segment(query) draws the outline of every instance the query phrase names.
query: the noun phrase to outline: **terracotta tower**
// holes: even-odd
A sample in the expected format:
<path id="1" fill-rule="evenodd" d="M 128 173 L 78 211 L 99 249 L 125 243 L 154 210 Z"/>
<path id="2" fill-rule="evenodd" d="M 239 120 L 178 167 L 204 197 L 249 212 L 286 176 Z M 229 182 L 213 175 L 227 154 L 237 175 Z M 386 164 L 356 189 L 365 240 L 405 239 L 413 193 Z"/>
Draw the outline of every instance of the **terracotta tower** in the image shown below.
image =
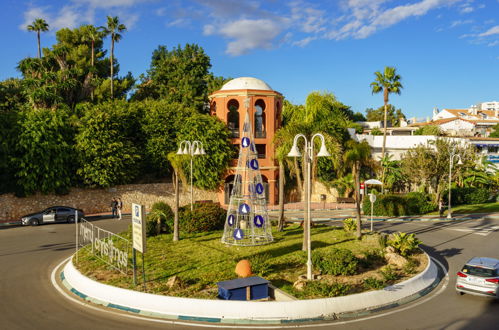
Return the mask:
<path id="1" fill-rule="evenodd" d="M 281 94 L 273 89 L 263 81 L 253 77 L 241 77 L 229 81 L 219 90 L 210 95 L 210 113 L 216 116 L 226 123 L 231 132 L 232 142 L 236 151 L 232 161 L 230 171 L 224 179 L 224 185 L 219 195 L 219 202 L 228 205 L 230 198 L 230 193 L 233 184 L 238 152 L 240 148 L 244 119 L 247 111 L 248 112 L 259 164 L 268 204 L 273 205 L 278 204 L 278 165 L 274 158 L 274 146 L 272 141 L 276 131 L 282 124 L 281 119 L 283 98 Z"/>

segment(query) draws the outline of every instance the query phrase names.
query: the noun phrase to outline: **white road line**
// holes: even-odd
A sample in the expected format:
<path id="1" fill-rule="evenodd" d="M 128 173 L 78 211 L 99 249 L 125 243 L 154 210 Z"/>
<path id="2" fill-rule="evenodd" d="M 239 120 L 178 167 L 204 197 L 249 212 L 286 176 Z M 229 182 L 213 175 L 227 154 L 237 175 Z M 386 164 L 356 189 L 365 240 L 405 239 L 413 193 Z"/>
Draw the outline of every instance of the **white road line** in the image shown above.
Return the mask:
<path id="1" fill-rule="evenodd" d="M 465 232 L 469 232 L 473 234 L 484 236 L 488 236 L 490 233 L 494 232 L 499 229 L 499 226 L 482 226 L 484 227 L 480 227 L 468 228 L 470 227 L 462 228 L 448 228 L 455 231 Z"/>
<path id="2" fill-rule="evenodd" d="M 69 257 L 56 266 L 52 272 L 51 279 L 53 286 L 66 298 L 78 304 L 97 311 L 114 315 L 118 317 L 126 317 L 134 319 L 158 323 L 183 325 L 195 327 L 220 328 L 255 329 L 253 328 L 266 329 L 299 328 L 321 327 L 342 325 L 352 323 L 359 322 L 382 317 L 404 311 L 420 305 L 434 298 L 442 293 L 447 288 L 449 281 L 449 276 L 447 271 L 443 265 L 439 261 L 432 257 L 429 257 L 435 262 L 436 262 L 445 274 L 442 287 L 428 298 L 423 298 L 415 303 L 409 303 L 408 306 L 394 310 L 358 319 L 343 321 L 336 321 L 324 323 L 302 324 L 292 324 L 288 325 L 284 324 L 278 324 L 269 326 L 257 324 L 253 325 L 232 325 L 220 323 L 212 324 L 201 324 L 160 319 L 156 319 L 116 312 L 115 311 L 96 307 L 87 302 L 79 300 L 69 295 L 57 284 L 56 277 L 57 270 L 61 267 L 62 264 L 68 261 L 72 257 Z"/>

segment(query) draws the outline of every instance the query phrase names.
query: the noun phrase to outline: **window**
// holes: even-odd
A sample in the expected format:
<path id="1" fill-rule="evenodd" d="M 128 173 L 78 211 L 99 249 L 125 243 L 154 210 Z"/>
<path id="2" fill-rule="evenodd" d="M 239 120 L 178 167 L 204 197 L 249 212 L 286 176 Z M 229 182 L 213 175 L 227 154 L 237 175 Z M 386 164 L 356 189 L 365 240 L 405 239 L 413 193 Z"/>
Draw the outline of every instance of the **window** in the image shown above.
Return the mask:
<path id="1" fill-rule="evenodd" d="M 229 129 L 231 132 L 231 137 L 239 137 L 239 114 L 238 110 L 239 108 L 239 104 L 237 100 L 233 99 L 232 99 L 228 102 L 227 106 L 229 110 L 227 114 L 227 125 Z"/>
<path id="2" fill-rule="evenodd" d="M 257 156 L 259 159 L 266 158 L 266 145 L 264 144 L 255 144 L 256 148 Z"/>
<path id="3" fill-rule="evenodd" d="M 260 99 L 256 101 L 255 106 L 254 122 L 255 124 L 255 138 L 264 138 L 266 137 L 265 130 L 265 102 Z"/>

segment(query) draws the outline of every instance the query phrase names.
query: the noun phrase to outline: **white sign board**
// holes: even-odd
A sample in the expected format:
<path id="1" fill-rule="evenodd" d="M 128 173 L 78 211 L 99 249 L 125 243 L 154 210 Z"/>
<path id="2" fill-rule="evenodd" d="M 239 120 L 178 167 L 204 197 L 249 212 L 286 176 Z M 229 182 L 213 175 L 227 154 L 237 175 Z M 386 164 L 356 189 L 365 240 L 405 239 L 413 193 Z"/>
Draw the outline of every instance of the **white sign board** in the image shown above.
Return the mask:
<path id="1" fill-rule="evenodd" d="M 142 253 L 145 253 L 146 247 L 146 230 L 145 221 L 146 223 L 145 214 L 145 207 L 142 205 L 132 203 L 132 228 L 133 244 L 133 248 Z"/>
<path id="2" fill-rule="evenodd" d="M 375 203 L 376 201 L 376 195 L 371 193 L 372 194 L 369 194 L 370 201 L 371 203 Z"/>

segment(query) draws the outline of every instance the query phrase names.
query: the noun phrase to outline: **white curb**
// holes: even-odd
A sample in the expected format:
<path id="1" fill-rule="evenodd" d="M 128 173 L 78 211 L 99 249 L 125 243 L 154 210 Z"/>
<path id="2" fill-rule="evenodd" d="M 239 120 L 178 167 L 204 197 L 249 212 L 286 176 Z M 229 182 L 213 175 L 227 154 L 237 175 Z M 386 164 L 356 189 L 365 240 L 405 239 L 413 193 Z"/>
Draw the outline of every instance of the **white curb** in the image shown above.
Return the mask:
<path id="1" fill-rule="evenodd" d="M 222 322 L 233 321 L 239 323 L 246 321 L 270 321 L 291 322 L 296 321 L 334 319 L 340 314 L 359 313 L 388 306 L 392 307 L 411 297 L 414 299 L 427 293 L 428 289 L 438 284 L 438 268 L 427 254 L 428 265 L 424 271 L 410 279 L 392 286 L 379 290 L 339 297 L 307 300 L 258 302 L 214 300 L 174 297 L 144 293 L 103 284 L 93 280 L 81 274 L 74 266 L 71 259 L 64 268 L 63 275 L 73 292 L 88 300 L 100 302 L 107 306 L 142 314 L 159 317 L 201 321 Z"/>

